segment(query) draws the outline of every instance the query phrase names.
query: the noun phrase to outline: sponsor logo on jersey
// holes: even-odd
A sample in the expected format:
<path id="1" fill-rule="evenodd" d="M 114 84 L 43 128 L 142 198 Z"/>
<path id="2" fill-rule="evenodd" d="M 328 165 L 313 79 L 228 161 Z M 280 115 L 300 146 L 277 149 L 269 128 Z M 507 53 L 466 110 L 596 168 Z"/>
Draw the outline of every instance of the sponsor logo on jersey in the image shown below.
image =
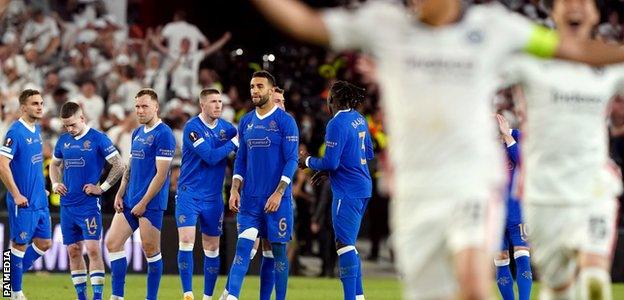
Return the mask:
<path id="1" fill-rule="evenodd" d="M 249 139 L 247 142 L 248 148 L 253 149 L 254 147 L 257 148 L 265 148 L 270 147 L 271 143 L 271 140 L 267 137 L 266 137 L 262 139 Z"/>
<path id="2" fill-rule="evenodd" d="M 71 145 L 70 143 L 64 143 L 63 145 L 64 149 L 69 149 Z"/>
<path id="3" fill-rule="evenodd" d="M 33 139 L 31 138 L 26 138 L 26 140 L 28 144 L 32 144 L 33 143 Z"/>
<path id="4" fill-rule="evenodd" d="M 82 158 L 74 159 L 65 159 L 64 161 L 65 169 L 74 168 L 80 168 L 85 166 L 85 160 L 81 157 Z"/>
<path id="5" fill-rule="evenodd" d="M 39 154 L 37 154 L 33 156 L 32 155 L 31 162 L 33 164 L 38 163 L 43 161 L 43 156 L 40 152 Z"/>
<path id="6" fill-rule="evenodd" d="M 143 150 L 132 150 L 131 153 L 131 158 L 136 159 L 143 159 L 145 158 L 145 154 Z"/>

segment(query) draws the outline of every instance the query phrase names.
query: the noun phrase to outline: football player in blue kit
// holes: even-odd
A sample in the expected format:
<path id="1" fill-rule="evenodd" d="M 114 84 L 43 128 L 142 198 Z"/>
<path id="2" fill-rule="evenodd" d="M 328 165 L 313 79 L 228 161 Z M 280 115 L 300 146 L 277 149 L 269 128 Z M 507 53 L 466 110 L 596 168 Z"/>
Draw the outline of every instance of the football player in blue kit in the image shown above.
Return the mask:
<path id="1" fill-rule="evenodd" d="M 530 262 L 530 255 L 528 242 L 526 225 L 523 221 L 520 203 L 513 191 L 516 181 L 516 168 L 520 162 L 520 131 L 515 129 L 510 129 L 508 123 L 502 115 L 498 114 L 496 117 L 498 122 L 501 136 L 506 146 L 509 175 L 509 182 L 507 188 L 507 201 L 506 205 L 507 209 L 503 240 L 501 250 L 494 261 L 496 268 L 496 279 L 499 290 L 504 300 L 511 300 L 515 299 L 513 286 L 513 279 L 510 268 L 510 249 L 513 254 L 516 267 L 516 281 L 518 288 L 519 300 L 526 300 L 530 299 L 532 284 L 532 272 Z"/>
<path id="2" fill-rule="evenodd" d="M 199 220 L 202 236 L 202 242 L 204 254 L 204 285 L 203 300 L 211 300 L 219 271 L 220 262 L 219 251 L 219 240 L 222 233 L 222 226 L 224 206 L 223 197 L 223 184 L 228 155 L 237 149 L 238 145 L 237 130 L 232 124 L 220 118 L 223 106 L 220 92 L 215 89 L 205 89 L 200 93 L 199 102 L 201 109 L 201 113 L 187 122 L 184 128 L 183 138 L 181 172 L 178 184 L 176 200 L 176 223 L 178 227 L 179 238 L 178 267 L 184 295 L 182 299 L 194 299 L 192 290 L 193 268 L 193 251 L 195 239 L 195 227 Z"/>
<path id="3" fill-rule="evenodd" d="M 0 178 L 8 190 L 6 201 L 9 219 L 11 246 L 10 266 L 11 282 L 11 299 L 26 299 L 22 290 L 22 282 L 23 272 L 27 271 L 32 265 L 51 245 L 51 225 L 43 171 L 43 161 L 41 129 L 37 122 L 43 117 L 43 98 L 38 90 L 26 89 L 20 93 L 19 98 L 20 110 L 22 114 L 19 120 L 11 125 L 0 148 Z"/>
<path id="4" fill-rule="evenodd" d="M 63 237 L 63 243 L 67 245 L 72 279 L 79 300 L 87 300 L 87 269 L 83 254 L 83 246 L 85 246 L 89 257 L 89 271 L 94 300 L 101 300 L 105 278 L 105 273 L 101 250 L 100 241 L 102 233 L 102 220 L 100 196 L 112 186 L 122 177 L 125 166 L 119 153 L 109 138 L 103 133 L 87 126 L 82 110 L 78 104 L 73 102 L 67 102 L 61 106 L 60 115 L 63 125 L 67 132 L 60 136 L 54 149 L 53 161 L 50 165 L 50 177 L 54 192 L 61 195 L 61 226 Z M 113 166 L 103 183 L 98 185 L 99 179 L 107 162 Z"/>
<path id="5" fill-rule="evenodd" d="M 286 245 L 291 239 L 293 220 L 291 181 L 297 168 L 298 130 L 295 120 L 291 115 L 277 107 L 271 99 L 276 80 L 268 71 L 258 71 L 253 74 L 250 84 L 250 90 L 255 109 L 244 116 L 239 123 L 239 134 L 240 146 L 236 156 L 229 208 L 238 214 L 238 227 L 239 233 L 236 252 L 228 278 L 228 300 L 238 299 L 244 277 L 247 271 L 254 242 L 258 236 L 269 241 L 274 258 L 276 299 L 281 300 L 286 298 L 289 266 L 286 251 Z M 238 193 L 242 186 L 242 193 Z"/>
<path id="6" fill-rule="evenodd" d="M 333 194 L 332 209 L 332 219 L 335 235 L 336 248 L 339 259 L 340 273 L 345 300 L 360 300 L 364 298 L 361 276 L 361 263 L 355 245 L 364 212 L 372 194 L 372 182 L 367 162 L 374 158 L 373 146 L 366 120 L 356 109 L 358 104 L 364 100 L 364 90 L 344 81 L 337 81 L 331 87 L 327 103 L 333 118 L 327 123 L 325 140 L 326 150 L 324 157 L 320 158 L 308 156 L 304 153 L 300 154 L 300 166 L 323 172 L 328 171 Z"/>
<path id="7" fill-rule="evenodd" d="M 152 300 L 157 298 L 158 291 L 163 268 L 162 257 L 160 251 L 160 237 L 164 211 L 167 206 L 170 175 L 170 165 L 176 149 L 176 142 L 171 128 L 162 122 L 158 115 L 159 106 L 158 97 L 155 91 L 151 89 L 141 89 L 135 97 L 135 109 L 140 126 L 132 133 L 132 143 L 130 163 L 122 178 L 120 187 L 116 195 L 114 205 L 116 212 L 111 225 L 106 243 L 111 263 L 112 283 L 112 294 L 111 299 L 123 299 L 127 261 L 125 254 L 124 245 L 127 240 L 138 227 L 140 232 L 142 247 L 148 263 L 147 278 L 147 292 L 146 299 Z"/>

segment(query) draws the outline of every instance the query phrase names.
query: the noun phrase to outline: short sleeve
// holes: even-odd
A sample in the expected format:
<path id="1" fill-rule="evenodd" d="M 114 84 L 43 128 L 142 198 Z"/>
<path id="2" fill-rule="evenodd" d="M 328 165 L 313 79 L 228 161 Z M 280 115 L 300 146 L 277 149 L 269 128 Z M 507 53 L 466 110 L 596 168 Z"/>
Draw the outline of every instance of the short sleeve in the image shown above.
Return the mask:
<path id="1" fill-rule="evenodd" d="M 63 143 L 63 139 L 61 138 L 59 138 L 55 146 L 53 156 L 56 159 L 63 159 L 62 147 Z"/>
<path id="2" fill-rule="evenodd" d="M 19 149 L 19 135 L 14 130 L 10 130 L 6 135 L 1 147 L 0 148 L 0 155 L 4 156 L 10 159 L 12 159 Z"/>
<path id="3" fill-rule="evenodd" d="M 167 131 L 163 131 L 159 135 L 155 145 L 156 145 L 156 160 L 166 160 L 171 161 L 175 153 L 176 145 L 175 138 L 171 132 Z"/>
<path id="4" fill-rule="evenodd" d="M 99 150 L 101 155 L 105 157 L 106 160 L 108 160 L 115 156 L 119 154 L 118 150 L 116 148 L 113 144 L 109 137 L 103 134 L 102 133 L 100 144 L 100 148 Z"/>

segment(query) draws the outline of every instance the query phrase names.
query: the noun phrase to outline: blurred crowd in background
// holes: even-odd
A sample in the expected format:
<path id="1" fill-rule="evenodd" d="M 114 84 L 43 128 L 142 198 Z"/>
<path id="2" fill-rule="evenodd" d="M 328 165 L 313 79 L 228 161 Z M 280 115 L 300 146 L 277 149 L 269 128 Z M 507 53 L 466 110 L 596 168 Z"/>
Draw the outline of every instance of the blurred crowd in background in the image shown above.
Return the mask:
<path id="1" fill-rule="evenodd" d="M 253 108 L 249 99 L 249 80 L 253 72 L 262 69 L 270 71 L 284 91 L 286 110 L 296 118 L 300 132 L 301 148 L 314 155 L 323 155 L 325 123 L 331 118 L 325 102 L 330 84 L 337 78 L 350 81 L 366 89 L 369 97 L 359 110 L 367 117 L 377 156 L 370 164 L 374 182 L 374 192 L 363 227 L 372 244 L 369 259 L 378 260 L 379 246 L 388 237 L 388 209 L 389 193 L 384 182 L 387 139 L 383 124 L 383 111 L 379 104 L 378 89 L 374 79 L 374 64 L 368 56 L 357 53 L 335 53 L 284 39 L 260 51 L 237 41 L 236 30 L 216 32 L 215 28 L 197 27 L 190 19 L 199 19 L 195 12 L 191 18 L 187 9 L 167 11 L 166 19 L 146 22 L 142 12 L 149 1 L 133 0 L 40 0 L 36 1 L 12 0 L 0 17 L 0 136 L 19 116 L 18 94 L 26 88 L 40 89 L 44 97 L 45 115 L 41 123 L 44 134 L 46 166 L 50 161 L 53 147 L 63 129 L 58 114 L 61 105 L 69 100 L 81 104 L 90 127 L 106 132 L 117 147 L 125 160 L 129 159 L 131 133 L 138 125 L 133 113 L 134 96 L 141 87 L 151 87 L 158 93 L 160 104 L 160 115 L 173 130 L 180 146 L 182 139 L 182 129 L 187 120 L 199 113 L 197 97 L 202 89 L 215 88 L 223 92 L 223 118 L 235 124 L 245 113 Z M 311 174 L 298 170 L 293 186 L 294 200 L 296 204 L 296 255 L 320 255 L 326 262 L 320 275 L 333 276 L 335 256 L 331 226 L 331 190 L 328 182 L 314 187 L 307 180 Z M 605 1 L 602 23 L 596 30 L 599 38 L 621 43 L 624 39 L 623 21 L 624 1 Z M 613 157 L 621 167 L 624 163 L 624 98 L 618 98 L 609 117 Z M 546 26 L 552 25 L 539 1 L 507 0 L 504 4 Z M 512 90 L 503 90 L 494 98 L 494 105 L 515 126 L 520 120 L 515 113 Z M 180 148 L 173 165 L 168 214 L 173 214 L 177 177 L 179 173 L 180 153 Z M 114 188 L 103 197 L 103 212 L 112 213 Z M 326 6 L 347 5 L 356 6 L 363 1 L 327 0 Z M 59 195 L 50 195 L 51 211 L 58 211 Z M 224 193 L 229 190 L 231 167 L 227 172 Z M 318 247 L 312 247 L 311 241 L 318 241 Z M 7 192 L 2 187 L 1 198 Z"/>

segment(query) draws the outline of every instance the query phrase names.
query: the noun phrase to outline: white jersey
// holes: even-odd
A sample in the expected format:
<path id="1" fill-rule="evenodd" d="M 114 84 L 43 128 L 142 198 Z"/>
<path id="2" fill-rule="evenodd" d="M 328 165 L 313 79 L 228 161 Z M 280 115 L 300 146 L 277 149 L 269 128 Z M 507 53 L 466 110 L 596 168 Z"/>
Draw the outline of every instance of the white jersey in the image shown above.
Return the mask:
<path id="1" fill-rule="evenodd" d="M 500 186 L 505 178 L 502 151 L 496 135 L 496 123 L 490 101 L 497 87 L 498 66 L 515 52 L 525 49 L 536 26 L 519 15 L 509 12 L 499 3 L 469 7 L 458 23 L 440 28 L 430 27 L 416 20 L 404 7 L 385 2 L 368 2 L 355 12 L 342 9 L 327 10 L 322 16 L 330 34 L 331 46 L 338 50 L 358 48 L 369 52 L 376 58 L 378 78 L 381 87 L 386 123 L 391 137 L 389 149 L 395 169 L 395 182 L 398 193 L 409 193 L 414 190 L 429 191 L 434 195 L 455 197 L 490 196 L 491 188 Z M 483 195 L 484 189 L 489 195 Z"/>
<path id="2" fill-rule="evenodd" d="M 504 76 L 506 83 L 521 83 L 527 103 L 527 112 L 523 140 L 523 166 L 524 170 L 523 195 L 526 202 L 548 204 L 584 204 L 592 201 L 615 198 L 620 193 L 621 183 L 609 166 L 606 114 L 609 101 L 616 92 L 624 90 L 624 67 L 594 68 L 586 65 L 557 60 L 539 60 L 522 54 L 505 66 Z"/>

